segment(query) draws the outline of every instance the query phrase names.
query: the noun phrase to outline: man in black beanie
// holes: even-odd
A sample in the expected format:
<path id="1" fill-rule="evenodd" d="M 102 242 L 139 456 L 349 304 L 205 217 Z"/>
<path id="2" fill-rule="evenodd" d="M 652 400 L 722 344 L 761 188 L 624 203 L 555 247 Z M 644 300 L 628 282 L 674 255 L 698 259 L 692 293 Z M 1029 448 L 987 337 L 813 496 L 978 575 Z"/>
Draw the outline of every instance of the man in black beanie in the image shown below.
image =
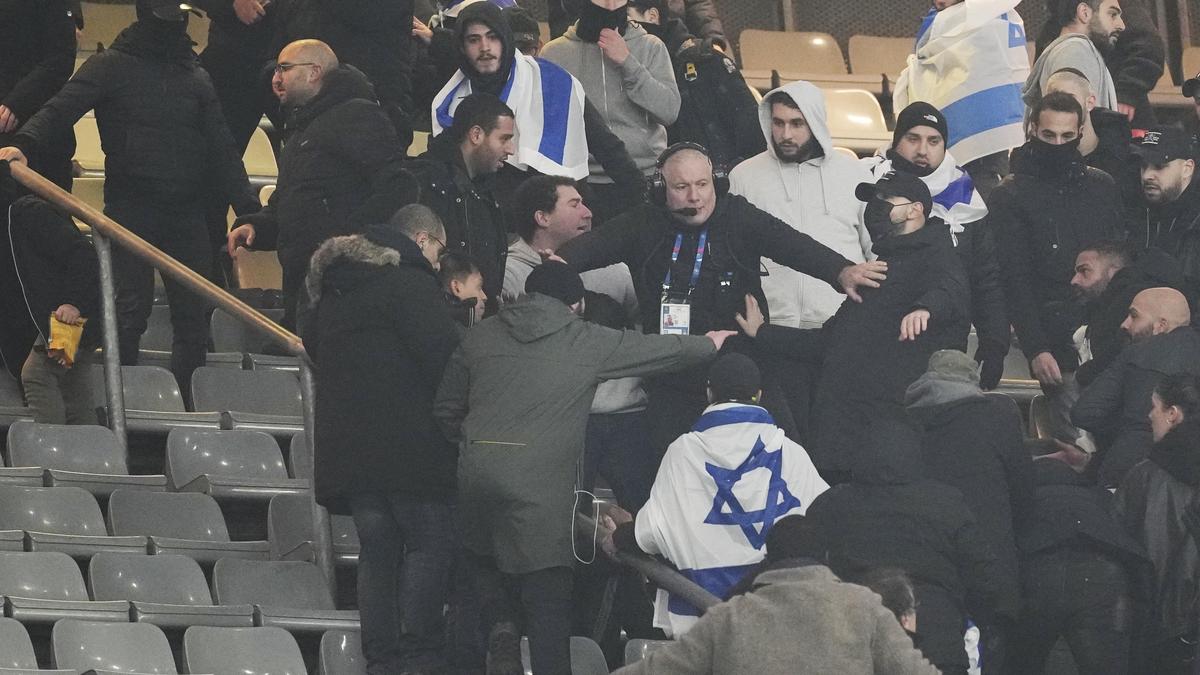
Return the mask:
<path id="1" fill-rule="evenodd" d="M 462 543 L 481 604 L 482 623 L 488 630 L 489 673 L 521 673 L 519 642 L 521 634 L 529 634 L 532 667 L 535 673 L 569 673 L 573 548 L 573 515 L 577 470 L 584 447 L 586 426 L 597 385 L 604 380 L 661 373 L 696 366 L 713 357 L 731 331 L 712 332 L 705 336 L 651 336 L 632 330 L 618 331 L 581 320 L 584 289 L 577 272 L 562 262 L 550 261 L 533 270 L 526 281 L 527 295 L 471 328 L 449 362 L 433 410 L 447 437 L 459 444 L 458 487 Z M 518 628 L 517 617 L 524 615 L 526 624 Z"/>

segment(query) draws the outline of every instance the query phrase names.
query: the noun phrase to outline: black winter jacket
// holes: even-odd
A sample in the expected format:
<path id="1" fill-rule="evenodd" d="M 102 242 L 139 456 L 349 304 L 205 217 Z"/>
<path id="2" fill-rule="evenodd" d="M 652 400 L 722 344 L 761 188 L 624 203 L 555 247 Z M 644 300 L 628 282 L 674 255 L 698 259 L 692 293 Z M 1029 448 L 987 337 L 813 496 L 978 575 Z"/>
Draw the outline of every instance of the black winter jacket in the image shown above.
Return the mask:
<path id="1" fill-rule="evenodd" d="M 989 219 L 997 239 L 999 259 L 1003 273 L 1008 317 L 1014 327 L 1022 350 L 1029 360 L 1041 352 L 1050 352 L 1064 372 L 1074 372 L 1079 359 L 1071 342 L 1072 335 L 1081 323 L 1081 308 L 1072 299 L 1070 280 L 1074 273 L 1075 259 L 1081 248 L 1100 240 L 1119 238 L 1123 230 L 1119 197 L 1111 177 L 1082 163 L 1082 158 L 1064 175 L 1053 175 L 1030 159 L 1028 148 L 1024 145 L 1012 154 L 1012 172 L 992 193 L 989 205 Z"/>
<path id="2" fill-rule="evenodd" d="M 691 300 L 691 335 L 701 335 L 710 330 L 738 330 L 735 315 L 744 310 L 744 295 L 753 294 L 767 313 L 768 309 L 761 288 L 761 257 L 766 257 L 840 288 L 836 280 L 842 269 L 852 263 L 835 252 L 746 201 L 741 195 L 720 195 L 715 210 L 706 225 L 708 230 L 707 252 Z M 643 331 L 654 334 L 659 330 L 664 281 L 671 267 L 671 294 L 685 296 L 692 274 L 701 228 L 678 224 L 663 206 L 641 205 L 600 227 L 575 238 L 559 249 L 557 254 L 582 272 L 622 262 L 629 267 L 640 307 Z M 680 255 L 672 267 L 671 255 L 677 233 L 683 235 Z"/>
<path id="3" fill-rule="evenodd" d="M 925 372 L 930 354 L 941 349 L 965 349 L 969 326 L 969 289 L 966 274 L 952 244 L 946 224 L 933 217 L 923 228 L 910 234 L 885 238 L 872 247 L 879 259 L 888 263 L 887 278 L 878 289 L 860 289 L 863 303 L 845 302 L 818 332 L 764 324 L 755 341 L 764 350 L 782 357 L 803 358 L 805 353 L 823 353 L 823 365 L 813 413 L 816 440 L 808 450 L 817 468 L 828 470 L 849 470 L 855 451 L 869 442 L 868 429 L 860 421 L 883 415 L 902 415 L 906 388 Z M 914 341 L 898 341 L 902 318 L 918 308 L 930 311 L 929 329 Z"/>
<path id="4" fill-rule="evenodd" d="M 415 202 L 420 191 L 414 178 L 403 168 L 404 154 L 392 125 L 375 100 L 371 86 L 362 73 L 347 65 L 326 74 L 323 89 L 307 104 L 292 111 L 284 127 L 277 189 L 262 212 L 238 221 L 253 224 L 256 230 L 255 248 L 276 249 L 283 269 L 305 271 L 310 256 L 326 238 L 358 232 L 368 223 L 386 221 L 403 205 Z"/>
<path id="5" fill-rule="evenodd" d="M 1128 471 L 1144 458 L 1153 441 L 1147 416 L 1150 410 L 1153 390 L 1167 375 L 1182 373 L 1200 374 L 1200 333 L 1190 327 L 1181 327 L 1169 333 L 1153 336 L 1133 344 L 1123 350 L 1112 364 L 1082 392 L 1072 411 L 1072 423 L 1079 427 L 1114 440 L 1102 456 L 1098 479 L 1105 487 L 1113 487 L 1119 484 Z"/>
<path id="6" fill-rule="evenodd" d="M 94 108 L 105 158 L 105 204 L 146 203 L 175 208 L 194 203 L 201 209 L 213 194 L 232 206 L 238 215 L 254 212 L 259 206 L 225 121 L 208 73 L 198 66 L 187 33 L 162 30 L 161 23 L 153 19 L 137 22 L 120 33 L 109 49 L 90 57 L 64 87 L 17 133 L 15 144 L 33 157 L 64 134 L 88 111 Z"/>
<path id="7" fill-rule="evenodd" d="M 1088 166 L 1105 172 L 1113 178 L 1119 191 L 1122 205 L 1127 207 L 1141 203 L 1141 185 L 1140 160 L 1132 154 L 1131 147 L 1132 132 L 1128 119 L 1120 113 L 1103 108 L 1094 108 L 1089 115 L 1093 129 L 1098 139 L 1098 146 L 1083 160 Z"/>
<path id="8" fill-rule="evenodd" d="M 1126 0 L 1121 5 L 1123 19 L 1126 25 L 1111 53 L 1105 56 L 1105 61 L 1114 79 L 1118 101 L 1134 107 L 1136 112 L 1133 122 L 1136 128 L 1146 129 L 1154 126 L 1155 116 L 1148 99 L 1148 93 L 1156 86 L 1164 71 L 1165 56 L 1164 37 L 1160 35 L 1148 8 L 1148 0 Z"/>
<path id="9" fill-rule="evenodd" d="M 399 250 L 377 245 L 360 236 L 331 239 L 314 255 L 308 279 L 309 293 L 315 300 L 312 311 L 302 315 L 301 330 L 306 349 L 315 362 L 320 384 L 317 392 L 315 430 L 315 489 L 317 501 L 336 513 L 349 513 L 349 499 L 365 492 L 393 493 L 407 500 L 445 502 L 453 498 L 456 482 L 456 451 L 436 427 L 432 413 L 433 400 L 447 360 L 459 343 L 459 329 L 447 311 L 434 271 L 414 243 L 403 239 Z"/>
<path id="10" fill-rule="evenodd" d="M 266 14 L 254 24 L 246 25 L 238 18 L 233 8 L 234 0 L 194 0 L 191 4 L 204 11 L 210 21 L 207 44 L 205 52 L 245 64 L 249 67 L 259 67 L 276 57 L 270 52 L 275 43 L 275 34 L 277 30 L 277 8 L 271 3 L 265 5 Z"/>
<path id="11" fill-rule="evenodd" d="M 997 255 L 994 228 L 990 220 L 986 218 L 964 225 L 964 231 L 951 236 L 963 267 L 969 277 L 970 305 L 970 322 L 974 326 L 981 345 L 990 343 L 1006 355 L 1011 343 L 1011 330 L 1005 302 L 1004 281 Z"/>
<path id="12" fill-rule="evenodd" d="M 1116 511 L 1126 530 L 1145 548 L 1154 567 L 1154 599 L 1151 619 L 1153 623 L 1151 642 L 1157 643 L 1183 636 L 1193 640 L 1197 630 L 1197 612 L 1200 605 L 1200 544 L 1182 521 L 1184 511 L 1200 497 L 1200 423 L 1186 421 L 1167 434 L 1151 448 L 1149 458 L 1132 469 L 1116 491 Z"/>
<path id="13" fill-rule="evenodd" d="M 1163 205 L 1151 206 L 1141 200 L 1131 212 L 1129 230 L 1133 241 L 1139 245 L 1159 248 L 1177 259 L 1192 290 L 1188 295 L 1193 295 L 1200 286 L 1200 176 L 1195 176 L 1185 191 L 1175 201 Z"/>
<path id="14" fill-rule="evenodd" d="M 38 335 L 49 338 L 49 316 L 62 304 L 71 304 L 78 308 L 82 317 L 88 319 L 80 346 L 84 350 L 96 346 L 101 332 L 101 321 L 97 258 L 91 243 L 77 228 L 70 216 L 33 195 L 18 198 L 10 207 L 0 262 L 0 315 L 6 317 L 0 345 L 4 363 L 14 376 L 19 376 L 21 365 Z"/>
<path id="15" fill-rule="evenodd" d="M 499 298 L 503 282 L 505 260 L 507 253 L 507 229 L 503 215 L 492 191 L 493 175 L 486 175 L 473 182 L 467 172 L 459 145 L 450 140 L 447 133 L 430 140 L 428 151 L 418 159 L 409 164 L 409 170 L 415 175 L 421 186 L 420 201 L 438 214 L 446 228 L 447 250 L 465 253 L 471 256 L 479 266 L 484 279 L 484 290 L 489 298 Z"/>
<path id="16" fill-rule="evenodd" d="M 720 44 L 728 51 L 729 46 L 714 0 L 670 0 L 669 9 L 672 16 L 683 19 L 689 32 L 703 40 L 711 40 Z M 546 3 L 548 12 L 548 21 L 550 25 L 551 39 L 560 36 L 578 19 L 581 7 L 590 0 L 550 0 Z"/>

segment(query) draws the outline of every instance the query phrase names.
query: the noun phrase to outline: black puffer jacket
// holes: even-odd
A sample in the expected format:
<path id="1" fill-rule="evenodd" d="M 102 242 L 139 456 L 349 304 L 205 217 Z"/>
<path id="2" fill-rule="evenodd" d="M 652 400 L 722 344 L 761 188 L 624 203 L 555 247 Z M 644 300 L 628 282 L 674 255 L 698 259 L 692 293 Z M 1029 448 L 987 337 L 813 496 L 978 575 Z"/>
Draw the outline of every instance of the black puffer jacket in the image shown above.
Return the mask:
<path id="1" fill-rule="evenodd" d="M 1154 567 L 1154 591 L 1152 644 L 1182 636 L 1193 639 L 1197 629 L 1197 613 L 1200 601 L 1200 544 L 1182 521 L 1184 511 L 1200 497 L 1200 424 L 1187 420 L 1167 434 L 1151 448 L 1148 459 L 1135 466 L 1124 479 L 1116 493 L 1116 511 L 1126 530 L 1145 548 Z"/>
<path id="2" fill-rule="evenodd" d="M 468 175 L 459 145 L 451 141 L 448 134 L 442 134 L 430 141 L 428 151 L 417 160 L 409 164 L 409 169 L 417 178 L 421 186 L 420 201 L 438 214 L 446 228 L 447 250 L 468 254 L 477 262 L 484 279 L 484 290 L 489 298 L 499 298 L 503 281 L 505 260 L 507 253 L 507 228 L 499 206 L 492 192 L 493 175 L 484 175 L 474 182 Z"/>
<path id="3" fill-rule="evenodd" d="M 210 21 L 207 44 L 205 52 L 212 56 L 246 64 L 247 67 L 259 67 L 276 56 L 271 53 L 277 28 L 277 12 L 273 2 L 264 5 L 265 15 L 253 24 L 246 25 L 238 18 L 234 9 L 234 0 L 194 0 L 191 4 L 204 11 Z"/>
<path id="4" fill-rule="evenodd" d="M 1105 57 L 1105 61 L 1113 77 L 1119 102 L 1134 107 L 1136 112 L 1133 121 L 1135 128 L 1144 129 L 1152 127 L 1155 122 L 1154 112 L 1147 95 L 1156 85 L 1163 74 L 1165 59 L 1164 36 L 1160 35 L 1147 6 L 1148 0 L 1126 0 L 1121 3 L 1122 16 L 1125 26 L 1112 52 Z"/>
<path id="5" fill-rule="evenodd" d="M 1114 488 L 1132 467 L 1144 459 L 1152 441 L 1151 430 L 1147 416 L 1151 407 L 1151 394 L 1166 375 L 1185 373 L 1200 374 L 1200 333 L 1190 327 L 1182 327 L 1170 332 L 1150 337 L 1133 344 L 1122 351 L 1113 363 L 1082 392 L 1071 413 L 1072 424 L 1114 440 L 1103 454 L 1098 476 L 1102 485 Z"/>
<path id="6" fill-rule="evenodd" d="M 239 220 L 256 226 L 255 248 L 277 249 L 283 268 L 304 271 L 313 252 L 328 237 L 359 232 L 367 223 L 384 222 L 403 205 L 415 202 L 419 193 L 415 179 L 403 169 L 404 154 L 391 123 L 377 103 L 369 83 L 362 73 L 346 65 L 326 74 L 322 91 L 305 105 L 293 111 L 285 124 L 279 162 L 278 186 L 268 205 L 258 214 Z"/>
<path id="7" fill-rule="evenodd" d="M 1105 172 L 1113 178 L 1119 191 L 1122 204 L 1127 207 L 1141 203 L 1141 187 L 1140 160 L 1132 155 L 1131 146 L 1132 133 L 1128 119 L 1120 113 L 1103 108 L 1094 108 L 1089 115 L 1093 129 L 1098 139 L 1098 145 L 1084 160 L 1088 166 Z"/>
<path id="8" fill-rule="evenodd" d="M 1071 336 L 1081 323 L 1081 309 L 1072 299 L 1070 280 L 1073 275 L 1076 256 L 1083 247 L 1100 240 L 1119 238 L 1123 231 L 1120 201 L 1111 176 L 1085 166 L 1080 158 L 1065 175 L 1056 175 L 1032 161 L 1026 145 L 1012 154 L 1012 172 L 992 193 L 989 205 L 989 219 L 997 240 L 1009 319 L 1013 325 L 1025 356 L 1030 359 L 1042 352 L 1050 352 L 1064 372 L 1074 372 L 1079 359 L 1071 343 Z"/>
<path id="9" fill-rule="evenodd" d="M 1132 212 L 1129 228 L 1133 241 L 1140 245 L 1157 247 L 1176 258 L 1182 267 L 1182 271 L 1194 293 L 1200 286 L 1200 176 L 1194 176 L 1188 188 L 1173 202 L 1150 207 L 1142 200 Z"/>
<path id="10" fill-rule="evenodd" d="M 307 351 L 313 357 L 321 384 L 317 391 L 315 431 L 316 500 L 337 513 L 348 513 L 348 499 L 364 492 L 394 493 L 413 501 L 448 501 L 454 494 L 456 482 L 456 453 L 435 425 L 431 406 L 446 363 L 459 342 L 459 330 L 447 311 L 434 271 L 413 242 L 400 238 L 395 249 L 378 245 L 360 236 L 331 239 L 314 256 L 308 278 L 309 293 L 316 301 L 312 311 L 301 316 L 302 333 Z"/>
<path id="11" fill-rule="evenodd" d="M 187 34 L 153 18 L 136 22 L 120 33 L 110 48 L 88 59 L 73 77 L 18 133 L 14 143 L 33 158 L 62 134 L 69 134 L 74 123 L 94 108 L 105 158 L 105 204 L 148 203 L 176 208 L 193 203 L 200 205 L 215 193 L 240 215 L 258 210 L 258 202 L 251 189 L 243 165 L 227 128 L 209 75 L 198 66 Z"/>

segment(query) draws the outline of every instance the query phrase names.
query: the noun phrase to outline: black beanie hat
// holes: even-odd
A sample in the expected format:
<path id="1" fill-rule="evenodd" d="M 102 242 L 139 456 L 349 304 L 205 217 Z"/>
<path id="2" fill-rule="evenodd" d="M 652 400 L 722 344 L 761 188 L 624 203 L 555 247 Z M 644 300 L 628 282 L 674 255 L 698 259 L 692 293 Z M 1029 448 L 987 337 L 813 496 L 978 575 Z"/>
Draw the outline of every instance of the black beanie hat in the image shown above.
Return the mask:
<path id="1" fill-rule="evenodd" d="M 760 372 L 754 361 L 744 354 L 730 353 L 719 357 L 709 369 L 707 383 L 717 401 L 735 400 L 742 401 L 751 401 L 761 389 L 761 377 Z"/>
<path id="2" fill-rule="evenodd" d="M 911 129 L 918 126 L 926 126 L 936 129 L 942 136 L 944 142 L 949 145 L 948 125 L 946 119 L 940 110 L 928 103 L 919 101 L 911 104 L 901 111 L 897 117 L 893 139 L 892 148 L 895 148 L 901 138 Z"/>
<path id="3" fill-rule="evenodd" d="M 539 293 L 559 300 L 569 307 L 577 303 L 584 297 L 584 287 L 579 275 L 573 268 L 564 263 L 556 261 L 547 261 L 533 269 L 527 278 L 525 285 L 525 293 Z"/>

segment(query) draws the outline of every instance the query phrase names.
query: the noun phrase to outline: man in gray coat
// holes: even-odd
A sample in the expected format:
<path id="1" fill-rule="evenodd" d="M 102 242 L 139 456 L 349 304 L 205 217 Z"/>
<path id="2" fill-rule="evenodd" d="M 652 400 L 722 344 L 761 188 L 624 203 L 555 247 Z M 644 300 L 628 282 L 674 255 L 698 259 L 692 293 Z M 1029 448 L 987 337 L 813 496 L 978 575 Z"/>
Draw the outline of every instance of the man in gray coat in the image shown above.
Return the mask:
<path id="1" fill-rule="evenodd" d="M 575 490 L 589 412 L 597 385 L 603 380 L 658 374 L 698 365 L 713 357 L 732 331 L 714 331 L 705 336 L 658 336 L 610 329 L 582 321 L 584 287 L 577 273 L 564 263 L 552 261 L 538 267 L 527 277 L 526 296 L 470 330 L 448 364 L 433 412 L 449 439 L 459 442 L 458 488 L 461 534 L 481 603 L 482 625 L 488 627 L 489 673 L 521 673 L 518 646 L 521 633 L 513 616 L 517 597 L 529 639 L 533 672 L 539 675 L 569 673 L 573 546 L 574 502 L 580 493 Z"/>

